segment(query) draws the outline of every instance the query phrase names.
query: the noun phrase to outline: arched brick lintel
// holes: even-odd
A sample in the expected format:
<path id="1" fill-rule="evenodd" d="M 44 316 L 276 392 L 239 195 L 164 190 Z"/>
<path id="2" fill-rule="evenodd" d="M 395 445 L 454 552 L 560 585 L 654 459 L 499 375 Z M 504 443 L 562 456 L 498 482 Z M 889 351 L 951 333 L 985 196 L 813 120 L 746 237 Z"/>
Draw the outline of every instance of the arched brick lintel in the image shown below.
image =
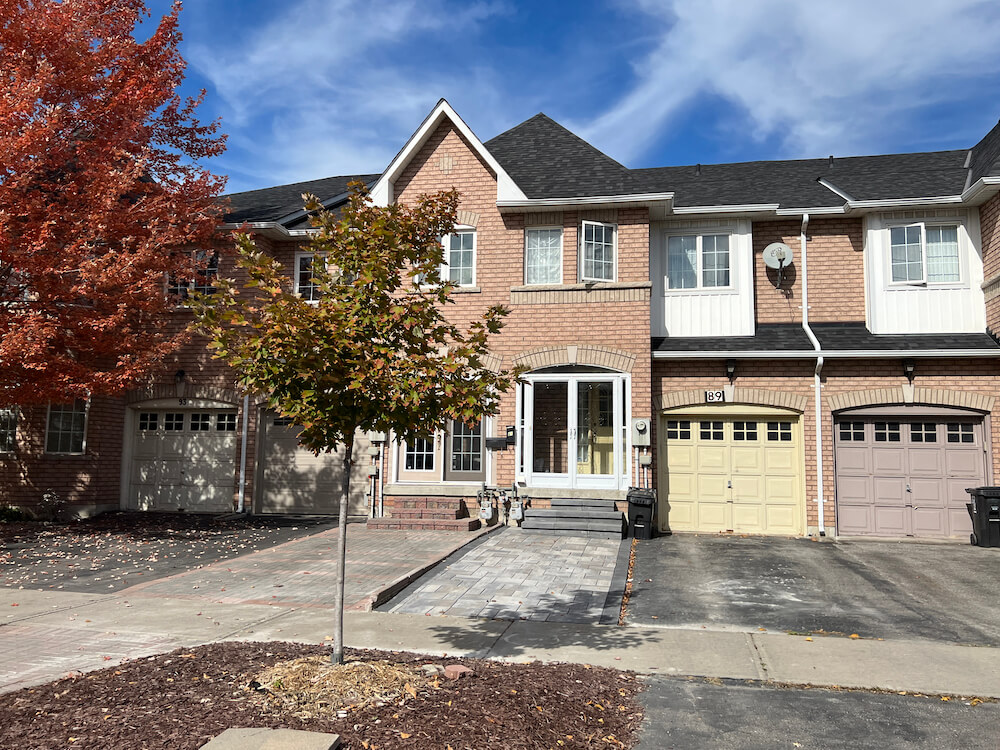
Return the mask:
<path id="1" fill-rule="evenodd" d="M 605 347 L 586 345 L 569 345 L 538 348 L 513 356 L 513 363 L 530 371 L 548 367 L 578 365 L 602 367 L 621 372 L 632 372 L 636 358 L 633 354 Z"/>
<path id="2" fill-rule="evenodd" d="M 973 391 L 959 391 L 937 388 L 914 387 L 912 398 L 908 398 L 904 387 L 888 388 L 849 392 L 835 395 L 828 398 L 828 406 L 833 413 L 853 408 L 894 404 L 919 404 L 965 408 L 985 412 L 992 412 L 996 397 Z"/>
<path id="3" fill-rule="evenodd" d="M 239 406 L 240 396 L 235 390 L 219 387 L 186 384 L 180 397 L 176 385 L 172 384 L 161 384 L 145 388 L 131 390 L 125 393 L 126 405 L 133 405 L 152 400 L 165 399 L 175 399 L 179 397 L 195 400 L 215 401 L 232 405 Z"/>
<path id="4" fill-rule="evenodd" d="M 735 388 L 726 404 L 737 404 L 783 408 L 800 413 L 804 412 L 809 398 L 800 394 L 753 388 Z M 653 399 L 653 408 L 655 412 L 682 407 L 699 406 L 706 406 L 704 389 L 666 392 Z"/>

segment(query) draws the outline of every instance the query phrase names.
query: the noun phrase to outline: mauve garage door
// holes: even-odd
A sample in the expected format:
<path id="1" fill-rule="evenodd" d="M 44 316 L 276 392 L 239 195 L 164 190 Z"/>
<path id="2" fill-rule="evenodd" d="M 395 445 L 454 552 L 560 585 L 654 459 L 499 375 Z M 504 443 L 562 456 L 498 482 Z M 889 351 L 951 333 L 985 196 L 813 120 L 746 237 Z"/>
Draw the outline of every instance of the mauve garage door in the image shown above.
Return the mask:
<path id="1" fill-rule="evenodd" d="M 985 462 L 983 424 L 982 419 L 929 417 L 904 419 L 889 417 L 840 418 L 835 425 L 837 480 L 837 533 L 843 535 L 858 535 L 912 537 L 955 537 L 970 534 L 971 525 L 965 505 L 968 499 L 965 488 L 985 484 Z"/>

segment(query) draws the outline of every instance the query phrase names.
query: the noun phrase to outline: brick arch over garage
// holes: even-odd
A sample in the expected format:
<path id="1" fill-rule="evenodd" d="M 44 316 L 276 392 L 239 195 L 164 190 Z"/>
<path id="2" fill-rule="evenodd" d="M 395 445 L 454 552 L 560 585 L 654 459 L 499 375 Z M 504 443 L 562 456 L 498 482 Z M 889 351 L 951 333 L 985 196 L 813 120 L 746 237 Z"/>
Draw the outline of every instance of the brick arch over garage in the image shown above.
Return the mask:
<path id="1" fill-rule="evenodd" d="M 550 367 L 573 365 L 596 366 L 627 373 L 632 371 L 636 360 L 635 354 L 600 346 L 580 345 L 566 345 L 568 346 L 544 347 L 524 352 L 513 357 L 513 363 L 530 371 Z"/>
<path id="2" fill-rule="evenodd" d="M 784 408 L 800 413 L 804 412 L 808 402 L 808 397 L 799 394 L 755 388 L 734 388 L 731 397 L 727 400 L 727 404 L 738 404 Z M 682 407 L 699 406 L 705 406 L 705 390 L 694 390 L 665 392 L 653 399 L 653 408 L 655 412 Z"/>
<path id="3" fill-rule="evenodd" d="M 210 386 L 200 386 L 189 384 L 184 385 L 183 391 L 179 394 L 176 384 L 161 384 L 146 388 L 130 390 L 125 395 L 126 405 L 130 406 L 151 400 L 185 398 L 195 400 L 215 401 L 236 406 L 241 402 L 238 393 L 233 389 Z"/>
<path id="4" fill-rule="evenodd" d="M 945 389 L 916 387 L 912 389 L 912 398 L 903 387 L 894 387 L 844 393 L 829 397 L 828 404 L 831 411 L 836 412 L 854 408 L 870 406 L 881 406 L 891 404 L 917 404 L 965 408 L 983 412 L 992 412 L 996 397 L 973 391 L 958 391 Z"/>

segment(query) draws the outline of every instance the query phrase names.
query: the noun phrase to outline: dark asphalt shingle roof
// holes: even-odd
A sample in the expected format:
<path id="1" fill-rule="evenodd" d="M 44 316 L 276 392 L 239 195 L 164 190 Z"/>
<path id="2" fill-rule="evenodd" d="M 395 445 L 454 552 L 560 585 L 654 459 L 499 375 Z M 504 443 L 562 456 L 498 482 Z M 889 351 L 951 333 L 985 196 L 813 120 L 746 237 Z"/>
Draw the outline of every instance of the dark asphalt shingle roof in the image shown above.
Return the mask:
<path id="1" fill-rule="evenodd" d="M 951 350 L 966 349 L 999 350 L 1000 346 L 993 338 L 986 333 L 914 334 L 897 335 L 873 334 L 868 330 L 864 322 L 848 322 L 844 323 L 812 323 L 811 327 L 824 350 L 861 350 L 872 351 L 911 350 Z"/>
<path id="2" fill-rule="evenodd" d="M 302 209 L 302 193 L 313 193 L 323 202 L 347 192 L 347 184 L 353 181 L 360 181 L 370 185 L 376 181 L 380 175 L 376 174 L 338 176 L 231 194 L 223 197 L 229 198 L 230 204 L 225 220 L 231 223 L 276 221 Z"/>
<path id="3" fill-rule="evenodd" d="M 985 176 L 1000 176 L 1000 122 L 971 150 L 969 169 L 972 183 Z"/>
<path id="4" fill-rule="evenodd" d="M 655 337 L 651 339 L 652 351 L 675 352 L 701 352 L 711 350 L 722 352 L 763 351 L 811 351 L 813 347 L 801 326 L 797 324 L 765 324 L 758 325 L 754 336 L 734 337 Z"/>

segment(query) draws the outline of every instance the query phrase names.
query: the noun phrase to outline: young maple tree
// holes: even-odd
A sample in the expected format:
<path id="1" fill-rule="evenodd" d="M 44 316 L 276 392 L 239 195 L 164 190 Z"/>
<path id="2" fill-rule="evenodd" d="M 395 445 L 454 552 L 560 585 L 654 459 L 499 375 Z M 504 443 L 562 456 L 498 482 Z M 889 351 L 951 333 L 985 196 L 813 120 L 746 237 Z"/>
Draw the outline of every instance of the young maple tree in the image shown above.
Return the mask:
<path id="1" fill-rule="evenodd" d="M 347 508 L 356 431 L 365 430 L 393 433 L 398 440 L 430 435 L 453 418 L 471 424 L 498 411 L 501 394 L 511 386 L 515 371 L 493 371 L 485 365 L 490 335 L 500 332 L 507 309 L 492 306 L 465 329 L 449 321 L 446 312 L 454 287 L 440 276 L 444 253 L 440 238 L 454 230 L 459 195 L 454 191 L 423 196 L 412 206 L 374 207 L 361 184 L 353 182 L 348 203 L 340 216 L 324 210 L 314 197 L 306 196 L 316 234 L 308 249 L 315 253 L 312 273 L 320 296 L 311 302 L 293 293 L 291 276 L 274 258 L 258 250 L 249 235 L 239 234 L 237 264 L 250 279 L 242 290 L 232 280 L 220 279 L 217 293 L 193 300 L 197 329 L 209 338 L 213 354 L 232 366 L 242 387 L 261 396 L 268 406 L 302 427 L 299 443 L 318 454 L 343 447 L 332 662 L 343 662 L 343 603 Z"/>
<path id="2" fill-rule="evenodd" d="M 189 277 L 198 269 L 191 249 L 207 246 L 221 218 L 217 197 L 225 184 L 199 164 L 225 150 L 218 122 L 203 124 L 194 116 L 201 99 L 181 99 L 176 93 L 186 66 L 179 52 L 178 1 L 144 42 L 135 38 L 150 13 L 142 0 L 0 0 L 0 401 L 3 405 L 38 404 L 119 391 L 158 366 L 180 340 L 162 321 L 176 303 L 165 294 L 165 279 Z"/>

